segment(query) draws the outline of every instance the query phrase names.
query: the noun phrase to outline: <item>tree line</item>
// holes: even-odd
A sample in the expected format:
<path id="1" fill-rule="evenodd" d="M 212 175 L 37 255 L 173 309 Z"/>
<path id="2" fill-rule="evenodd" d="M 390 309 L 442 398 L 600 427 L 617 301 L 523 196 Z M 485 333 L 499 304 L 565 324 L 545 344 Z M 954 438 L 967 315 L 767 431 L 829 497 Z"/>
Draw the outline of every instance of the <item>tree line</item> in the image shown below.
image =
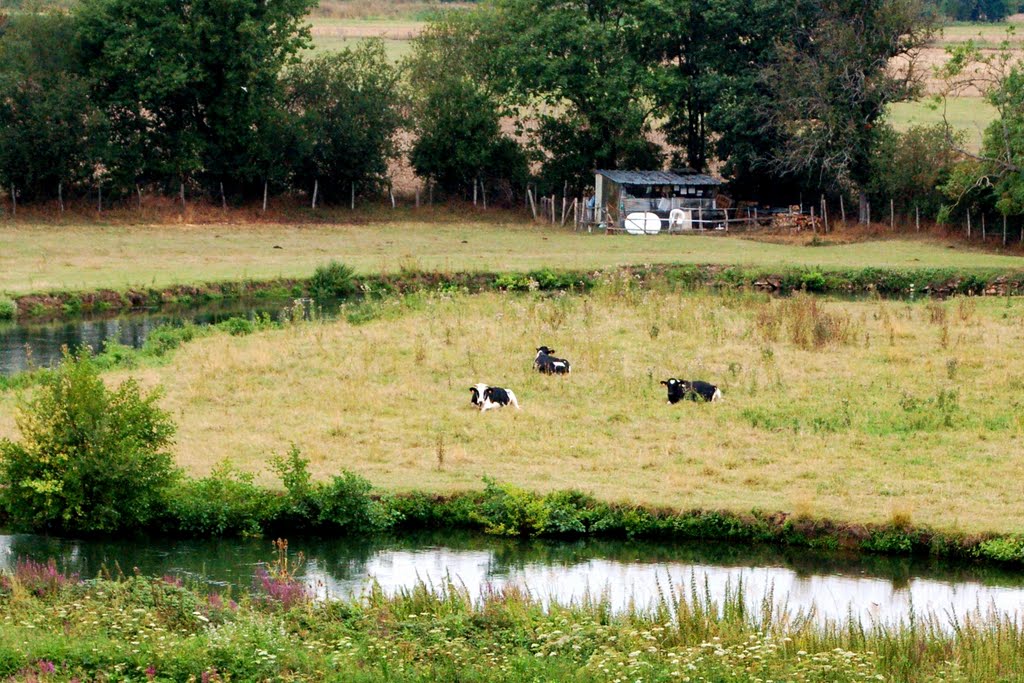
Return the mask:
<path id="1" fill-rule="evenodd" d="M 1019 67 L 1004 62 L 1002 75 L 984 88 L 1002 118 L 970 165 L 948 126 L 897 132 L 885 122 L 891 103 L 921 97 L 924 73 L 914 58 L 933 37 L 939 22 L 932 0 L 605 0 L 497 0 L 436 17 L 415 41 L 412 55 L 397 67 L 389 62 L 381 43 L 373 41 L 337 53 L 302 60 L 310 36 L 304 18 L 316 0 L 82 0 L 68 13 L 16 14 L 0 21 L 0 182 L 20 199 L 61 199 L 69 193 L 125 201 L 145 190 L 183 197 L 188 193 L 226 204 L 295 191 L 342 204 L 356 192 L 378 192 L 388 185 L 388 164 L 402 154 L 440 196 L 467 197 L 481 189 L 494 201 L 516 201 L 530 182 L 542 193 L 581 193 L 591 184 L 594 168 L 716 167 L 736 195 L 784 203 L 800 196 L 857 199 L 863 217 L 873 199 L 934 215 L 954 215 L 967 183 L 1001 211 L 1020 213 L 1013 196 L 1020 173 L 1016 162 L 1024 145 L 1012 120 L 1020 110 Z M 949 80 L 974 72 L 964 65 L 991 53 L 974 50 L 951 60 L 963 68 Z"/>

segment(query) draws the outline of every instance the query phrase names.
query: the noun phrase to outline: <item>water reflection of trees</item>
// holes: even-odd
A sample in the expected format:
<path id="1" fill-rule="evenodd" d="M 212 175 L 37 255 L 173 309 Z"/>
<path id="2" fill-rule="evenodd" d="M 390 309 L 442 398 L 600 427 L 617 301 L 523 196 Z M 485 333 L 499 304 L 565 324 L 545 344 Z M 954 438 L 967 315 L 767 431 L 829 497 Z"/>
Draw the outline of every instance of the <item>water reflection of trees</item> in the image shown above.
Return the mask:
<path id="1" fill-rule="evenodd" d="M 710 542 L 667 543 L 592 539 L 563 541 L 508 539 L 468 533 L 430 532 L 412 534 L 351 538 L 306 537 L 289 539 L 290 553 L 301 552 L 322 572 L 339 582 L 354 581 L 366 576 L 368 565 L 383 552 L 402 551 L 430 553 L 431 549 L 483 552 L 489 556 L 487 574 L 501 576 L 517 573 L 530 566 L 570 567 L 597 560 L 648 565 L 662 563 L 746 567 L 778 567 L 793 570 L 800 579 L 824 575 L 879 578 L 892 582 L 895 589 L 905 588 L 914 577 L 948 582 L 975 581 L 989 585 L 1024 586 L 1024 576 L 996 567 L 912 557 L 896 557 Z M 201 580 L 248 585 L 256 565 L 274 557 L 270 539 L 222 539 L 188 540 L 145 537 L 117 540 L 94 539 L 77 541 L 37 535 L 0 536 L 0 561 L 11 567 L 17 558 L 25 557 L 43 561 L 53 557 L 61 568 L 88 578 L 106 572 L 110 574 L 140 572 L 149 576 L 173 573 Z"/>

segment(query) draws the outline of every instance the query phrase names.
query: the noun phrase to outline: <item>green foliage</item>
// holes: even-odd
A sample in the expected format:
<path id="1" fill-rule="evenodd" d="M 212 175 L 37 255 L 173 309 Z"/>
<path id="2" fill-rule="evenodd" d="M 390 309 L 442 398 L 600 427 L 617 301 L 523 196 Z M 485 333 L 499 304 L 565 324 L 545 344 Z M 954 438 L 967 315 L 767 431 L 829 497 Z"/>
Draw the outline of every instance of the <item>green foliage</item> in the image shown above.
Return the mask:
<path id="1" fill-rule="evenodd" d="M 208 333 L 205 329 L 190 323 L 182 326 L 170 325 L 163 325 L 153 329 L 147 337 L 142 347 L 142 354 L 156 357 L 160 357 L 184 344 L 189 342 L 198 337 Z"/>
<path id="2" fill-rule="evenodd" d="M 245 336 L 250 334 L 255 331 L 256 325 L 249 319 L 238 317 L 232 317 L 216 325 L 218 329 L 227 332 L 233 336 Z"/>
<path id="3" fill-rule="evenodd" d="M 282 119 L 278 79 L 283 67 L 293 62 L 309 37 L 303 20 L 313 3 L 309 0 L 282 0 L 264 4 L 240 0 L 83 0 L 75 14 L 82 67 L 91 86 L 91 100 L 109 119 L 100 156 L 112 191 L 131 192 L 136 182 L 158 182 L 177 190 L 179 183 L 194 179 L 210 190 L 223 181 L 228 191 L 256 193 L 280 166 L 292 126 Z"/>
<path id="4" fill-rule="evenodd" d="M 397 71 L 388 60 L 381 40 L 362 41 L 355 49 L 346 49 L 303 62 L 290 69 L 283 79 L 286 107 L 294 118 L 298 134 L 298 151 L 295 166 L 294 185 L 311 193 L 316 182 L 321 197 L 328 201 L 349 202 L 353 182 L 362 190 L 375 190 L 385 186 L 388 178 L 388 162 L 397 154 L 394 137 L 401 121 Z"/>
<path id="5" fill-rule="evenodd" d="M 912 127 L 899 133 L 886 124 L 876 127 L 876 137 L 872 152 L 869 191 L 874 201 L 881 207 L 892 201 L 897 212 L 912 218 L 919 209 L 922 216 L 937 216 L 945 198 L 940 188 L 948 182 L 959 159 L 953 147 L 962 144 L 963 132 L 951 132 L 941 125 Z"/>
<path id="6" fill-rule="evenodd" d="M 344 298 L 352 296 L 357 290 L 354 269 L 347 265 L 336 261 L 332 261 L 325 265 L 318 266 L 308 284 L 311 295 L 318 298 Z"/>
<path id="7" fill-rule="evenodd" d="M 13 320 L 17 317 L 18 309 L 16 302 L 6 297 L 0 297 L 0 321 L 9 320 Z"/>
<path id="8" fill-rule="evenodd" d="M 976 550 L 977 557 L 1003 562 L 1024 563 L 1024 540 L 1020 537 L 1002 537 L 981 541 Z"/>
<path id="9" fill-rule="evenodd" d="M 35 396 L 20 405 L 17 421 L 23 440 L 0 442 L 0 500 L 13 524 L 22 528 L 80 533 L 121 532 L 145 527 L 160 512 L 163 498 L 176 475 L 168 448 L 175 428 L 168 415 L 157 406 L 158 392 L 143 394 L 134 380 L 128 380 L 115 390 L 106 389 L 88 350 L 66 355 L 57 371 L 43 376 Z"/>
<path id="10" fill-rule="evenodd" d="M 72 185 L 88 180 L 91 173 L 88 163 L 93 157 L 97 132 L 101 125 L 100 116 L 90 101 L 87 79 L 83 77 L 74 50 L 75 23 L 63 13 L 46 14 L 25 13 L 14 16 L 0 32 L 0 185 L 8 190 L 14 185 L 20 200 L 56 197 L 62 183 L 65 193 Z"/>
<path id="11" fill-rule="evenodd" d="M 268 490 L 256 485 L 252 473 L 239 471 L 228 462 L 222 462 L 206 477 L 184 480 L 172 489 L 167 497 L 165 525 L 169 532 L 191 536 L 260 536 L 265 526 L 276 516 L 279 504 L 278 497 Z"/>

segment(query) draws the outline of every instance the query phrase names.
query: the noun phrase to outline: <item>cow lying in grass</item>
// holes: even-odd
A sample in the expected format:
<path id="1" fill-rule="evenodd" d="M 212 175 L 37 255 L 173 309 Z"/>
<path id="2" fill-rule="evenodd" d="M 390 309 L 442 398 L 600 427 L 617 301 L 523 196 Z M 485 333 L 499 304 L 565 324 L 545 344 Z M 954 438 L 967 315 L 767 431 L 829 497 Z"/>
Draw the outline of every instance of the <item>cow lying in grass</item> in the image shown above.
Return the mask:
<path id="1" fill-rule="evenodd" d="M 471 396 L 471 402 L 480 408 L 481 412 L 485 412 L 491 409 L 503 407 L 510 404 L 518 410 L 520 409 L 515 394 L 510 390 L 499 387 L 490 386 L 482 383 L 478 383 L 470 388 Z"/>
<path id="2" fill-rule="evenodd" d="M 716 386 L 706 382 L 682 380 L 672 378 L 659 382 L 667 387 L 668 402 L 673 405 L 683 399 L 698 400 L 709 402 L 719 401 L 723 398 L 722 393 Z"/>
<path id="3" fill-rule="evenodd" d="M 561 358 L 556 358 L 552 354 L 556 351 L 545 346 L 541 346 L 537 348 L 537 354 L 534 365 L 537 370 L 544 374 L 570 374 L 571 368 L 569 361 Z"/>

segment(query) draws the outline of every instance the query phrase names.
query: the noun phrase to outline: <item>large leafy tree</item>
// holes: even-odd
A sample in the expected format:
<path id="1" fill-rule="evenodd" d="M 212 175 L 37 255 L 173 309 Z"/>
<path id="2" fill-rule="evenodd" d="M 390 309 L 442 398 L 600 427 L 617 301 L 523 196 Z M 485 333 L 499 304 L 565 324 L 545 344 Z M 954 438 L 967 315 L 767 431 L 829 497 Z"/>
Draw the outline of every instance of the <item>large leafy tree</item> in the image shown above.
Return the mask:
<path id="1" fill-rule="evenodd" d="M 65 192 L 91 175 L 91 142 L 99 125 L 99 119 L 89 100 L 87 84 L 79 72 L 73 49 L 74 22 L 64 14 L 43 15 L 23 14 L 9 20 L 0 36 L 0 181 L 5 189 L 14 186 L 18 194 L 26 198 L 53 197 L 64 187 Z"/>
<path id="2" fill-rule="evenodd" d="M 951 49 L 949 59 L 943 69 L 945 83 L 944 96 L 954 97 L 967 90 L 980 91 L 997 112 L 997 117 L 985 131 L 980 151 L 968 149 L 950 134 L 949 142 L 965 160 L 943 188 L 951 202 L 943 214 L 949 215 L 958 205 L 991 202 L 1003 216 L 1017 216 L 1024 213 L 1024 63 L 1012 42 L 1008 38 L 997 50 L 983 50 L 971 42 Z M 953 130 L 947 122 L 947 130 Z"/>
<path id="3" fill-rule="evenodd" d="M 346 199 L 354 182 L 361 189 L 380 187 L 388 180 L 388 161 L 396 155 L 395 135 L 401 120 L 397 70 L 389 63 L 381 41 L 368 41 L 356 48 L 317 58 L 292 69 L 284 79 L 287 103 L 297 125 L 300 149 L 295 170 L 295 180 L 298 186 L 312 190 L 316 182 L 326 198 Z"/>
<path id="4" fill-rule="evenodd" d="M 661 164 L 660 149 L 649 140 L 655 107 L 651 97 L 649 72 L 636 56 L 642 28 L 636 14 L 638 0 L 497 0 L 494 9 L 478 13 L 478 47 L 488 59 L 488 74 L 496 91 L 505 95 L 509 103 L 519 107 L 542 153 L 542 178 L 549 187 L 561 189 L 565 182 L 574 190 L 590 184 L 594 167 L 655 167 Z"/>
<path id="5" fill-rule="evenodd" d="M 80 49 L 96 101 L 111 123 L 105 165 L 120 181 L 157 181 L 172 186 L 193 178 L 209 186 L 226 181 L 241 189 L 259 186 L 266 175 L 264 152 L 270 143 L 265 138 L 277 134 L 278 78 L 282 68 L 293 61 L 309 38 L 304 19 L 314 0 L 274 0 L 266 3 L 247 0 L 84 0 L 78 12 Z"/>
<path id="6" fill-rule="evenodd" d="M 405 63 L 411 97 L 412 126 L 415 138 L 410 151 L 410 160 L 417 174 L 428 179 L 446 194 L 468 196 L 475 182 L 483 182 L 488 193 L 501 189 L 513 194 L 525 185 L 529 173 L 526 155 L 516 140 L 502 132 L 502 109 L 500 97 L 489 88 L 474 40 L 467 40 L 472 25 L 462 15 L 449 14 L 434 23 L 416 39 L 412 56 Z"/>
<path id="7" fill-rule="evenodd" d="M 917 50 L 928 43 L 934 26 L 921 0 L 821 0 L 800 5 L 800 18 L 794 30 L 781 38 L 777 62 L 766 67 L 765 76 L 772 85 L 772 98 L 764 100 L 770 131 L 782 131 L 782 143 L 773 160 L 779 172 L 804 177 L 809 185 L 860 195 L 861 219 L 865 221 L 875 130 L 890 103 L 913 97 L 919 92 L 921 72 L 914 68 Z"/>

